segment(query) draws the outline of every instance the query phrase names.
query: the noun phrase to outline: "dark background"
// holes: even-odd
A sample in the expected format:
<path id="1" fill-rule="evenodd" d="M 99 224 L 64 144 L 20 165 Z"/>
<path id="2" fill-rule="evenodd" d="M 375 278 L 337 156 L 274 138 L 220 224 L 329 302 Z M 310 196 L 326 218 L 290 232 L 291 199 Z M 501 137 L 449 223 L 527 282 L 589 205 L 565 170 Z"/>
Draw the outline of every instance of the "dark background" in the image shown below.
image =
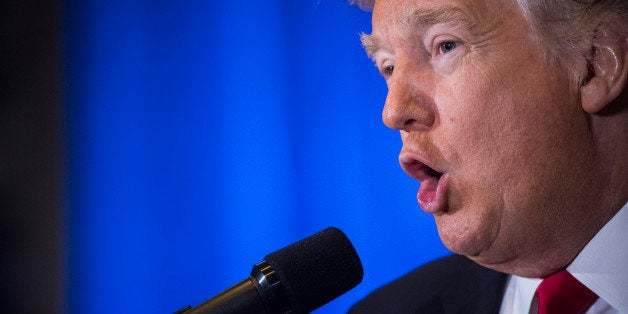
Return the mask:
<path id="1" fill-rule="evenodd" d="M 65 177 L 65 147 L 63 139 L 63 114 L 61 86 L 61 23 L 59 5 L 54 1 L 6 1 L 0 1 L 0 217 L 0 311 L 4 313 L 57 313 L 66 311 L 65 269 L 66 244 Z"/>

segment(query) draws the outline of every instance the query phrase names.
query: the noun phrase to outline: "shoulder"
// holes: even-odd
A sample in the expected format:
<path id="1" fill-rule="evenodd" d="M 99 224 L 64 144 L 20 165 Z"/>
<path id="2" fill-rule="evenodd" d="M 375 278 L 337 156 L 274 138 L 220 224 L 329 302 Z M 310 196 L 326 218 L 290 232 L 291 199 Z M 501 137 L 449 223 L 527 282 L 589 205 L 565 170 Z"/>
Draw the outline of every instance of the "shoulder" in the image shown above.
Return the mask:
<path id="1" fill-rule="evenodd" d="M 351 309 L 349 313 L 485 313 L 498 312 L 500 305 L 506 281 L 507 275 L 483 267 L 463 256 L 453 255 L 429 263 L 378 289 L 359 302 Z"/>

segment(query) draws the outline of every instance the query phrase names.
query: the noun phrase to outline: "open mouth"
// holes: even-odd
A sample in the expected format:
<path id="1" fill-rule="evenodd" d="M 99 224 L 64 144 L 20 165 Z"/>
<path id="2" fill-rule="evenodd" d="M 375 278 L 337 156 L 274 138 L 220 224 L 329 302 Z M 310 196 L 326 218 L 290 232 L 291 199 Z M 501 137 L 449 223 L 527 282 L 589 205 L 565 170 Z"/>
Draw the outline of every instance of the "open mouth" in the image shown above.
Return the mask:
<path id="1" fill-rule="evenodd" d="M 443 173 L 438 171 L 423 163 L 418 160 L 408 156 L 400 156 L 399 160 L 402 168 L 406 173 L 417 180 L 421 182 L 431 178 L 440 179 L 443 175 Z"/>
<path id="2" fill-rule="evenodd" d="M 400 164 L 403 169 L 406 173 L 420 182 L 420 187 L 417 193 L 417 202 L 423 210 L 429 213 L 440 213 L 445 212 L 445 199 L 447 179 L 449 177 L 444 173 L 437 170 L 420 161 L 412 156 L 402 153 L 399 158 Z"/>
<path id="3" fill-rule="evenodd" d="M 429 167 L 425 166 L 424 167 L 428 169 L 425 169 L 426 175 L 430 177 L 434 177 L 438 179 L 440 179 L 443 175 L 443 173 L 441 173 Z"/>

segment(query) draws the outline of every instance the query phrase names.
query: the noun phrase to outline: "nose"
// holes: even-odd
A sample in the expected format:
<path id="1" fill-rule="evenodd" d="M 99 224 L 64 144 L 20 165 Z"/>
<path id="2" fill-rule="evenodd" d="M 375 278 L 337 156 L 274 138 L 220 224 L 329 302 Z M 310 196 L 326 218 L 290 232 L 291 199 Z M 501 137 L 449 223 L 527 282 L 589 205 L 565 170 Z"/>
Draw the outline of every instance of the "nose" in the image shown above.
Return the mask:
<path id="1" fill-rule="evenodd" d="M 402 72 L 395 68 L 395 72 L 391 78 L 387 88 L 389 88 L 382 114 L 383 123 L 390 128 L 409 132 L 426 130 L 431 128 L 434 124 L 435 120 L 435 115 L 433 103 L 433 99 L 429 92 L 431 84 L 425 74 Z"/>

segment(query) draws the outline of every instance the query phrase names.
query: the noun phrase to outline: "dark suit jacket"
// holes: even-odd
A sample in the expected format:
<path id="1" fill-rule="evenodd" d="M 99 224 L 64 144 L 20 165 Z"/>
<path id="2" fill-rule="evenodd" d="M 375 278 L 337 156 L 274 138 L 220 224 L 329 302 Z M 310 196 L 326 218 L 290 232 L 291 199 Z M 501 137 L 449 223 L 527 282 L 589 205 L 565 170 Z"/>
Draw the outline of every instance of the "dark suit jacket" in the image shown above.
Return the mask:
<path id="1" fill-rule="evenodd" d="M 425 313 L 436 314 L 441 313 L 490 314 L 499 312 L 508 275 L 485 268 L 463 256 L 453 255 L 429 263 L 378 289 L 360 301 L 350 309 L 349 313 L 353 314 L 372 313 Z"/>

